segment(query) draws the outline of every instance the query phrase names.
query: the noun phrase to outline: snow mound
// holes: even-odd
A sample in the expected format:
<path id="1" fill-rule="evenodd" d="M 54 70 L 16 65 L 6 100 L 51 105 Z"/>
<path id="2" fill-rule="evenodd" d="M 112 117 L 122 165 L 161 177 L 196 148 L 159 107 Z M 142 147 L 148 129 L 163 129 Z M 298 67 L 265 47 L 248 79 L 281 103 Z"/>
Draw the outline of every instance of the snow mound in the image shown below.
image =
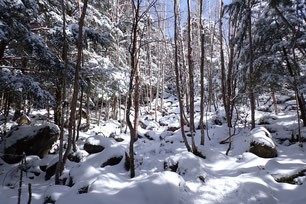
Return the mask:
<path id="1" fill-rule="evenodd" d="M 269 147 L 274 148 L 275 148 L 275 145 L 273 141 L 272 142 L 272 137 L 268 130 L 263 127 L 257 127 L 252 130 L 249 135 L 250 137 L 250 143 L 255 142 L 253 143 L 262 144 Z"/>
<path id="2" fill-rule="evenodd" d="M 64 196 L 61 196 L 56 203 L 61 204 L 71 203 L 78 204 L 89 203 L 93 204 L 98 203 L 108 204 L 119 203 L 148 204 L 168 204 L 172 203 L 179 204 L 185 204 L 190 203 L 189 190 L 182 177 L 175 173 L 171 172 L 160 172 L 149 175 L 142 175 L 130 180 L 126 180 L 126 182 L 118 182 L 118 179 L 116 175 L 108 175 L 107 180 L 106 180 L 104 175 L 99 176 L 89 187 L 89 192 L 84 194 L 78 194 L 68 193 Z"/>
<path id="3" fill-rule="evenodd" d="M 116 143 L 114 139 L 112 138 L 106 138 L 102 136 L 98 135 L 94 135 L 96 136 L 92 136 L 86 139 L 85 143 L 98 146 L 97 145 L 101 146 L 105 148 L 107 148 Z"/>
<path id="4" fill-rule="evenodd" d="M 206 168 L 204 164 L 204 163 L 203 159 L 196 156 L 192 153 L 189 152 L 182 154 L 177 154 L 173 156 L 166 158 L 165 162 L 164 167 L 168 167 L 176 165 L 177 167 L 175 170 L 177 173 L 183 176 L 187 179 L 188 178 L 192 179 L 197 178 L 200 176 L 206 177 L 208 175 L 207 174 L 204 169 Z M 174 171 L 173 169 L 170 170 Z"/>
<path id="5" fill-rule="evenodd" d="M 57 200 L 67 192 L 69 191 L 70 187 L 62 185 L 55 185 L 48 187 L 48 188 L 45 193 L 44 196 L 45 201 L 48 202 L 56 201 Z"/>

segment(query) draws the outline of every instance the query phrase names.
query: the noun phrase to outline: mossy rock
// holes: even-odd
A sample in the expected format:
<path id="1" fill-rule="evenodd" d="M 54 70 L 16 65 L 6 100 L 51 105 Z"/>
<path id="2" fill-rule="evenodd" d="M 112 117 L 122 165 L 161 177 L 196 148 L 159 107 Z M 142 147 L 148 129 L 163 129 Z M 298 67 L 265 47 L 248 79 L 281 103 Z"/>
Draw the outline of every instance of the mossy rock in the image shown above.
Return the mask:
<path id="1" fill-rule="evenodd" d="M 295 180 L 296 178 L 306 176 L 306 169 L 304 169 L 295 174 L 289 176 L 279 177 L 281 178 L 276 178 L 275 180 L 280 183 L 298 184 L 302 184 L 300 183 L 299 183 Z"/>
<path id="2" fill-rule="evenodd" d="M 253 142 L 251 142 L 250 147 L 249 153 L 250 152 L 258 156 L 258 157 L 267 158 L 272 158 L 277 157 L 277 150 L 275 148 L 271 147 L 268 146 L 261 143 Z"/>

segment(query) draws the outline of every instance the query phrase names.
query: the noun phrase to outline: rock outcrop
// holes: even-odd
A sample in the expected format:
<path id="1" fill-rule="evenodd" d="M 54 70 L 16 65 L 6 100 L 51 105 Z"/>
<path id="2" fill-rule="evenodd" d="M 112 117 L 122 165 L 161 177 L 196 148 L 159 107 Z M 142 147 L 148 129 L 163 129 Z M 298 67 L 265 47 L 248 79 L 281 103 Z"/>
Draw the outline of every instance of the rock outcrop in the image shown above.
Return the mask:
<path id="1" fill-rule="evenodd" d="M 4 145 L 4 154 L 2 158 L 5 162 L 10 163 L 16 163 L 20 162 L 23 156 L 23 152 L 26 155 L 36 155 L 42 158 L 43 157 L 48 154 L 53 145 L 57 140 L 59 136 L 60 130 L 57 125 L 53 124 L 44 124 L 46 125 L 34 126 L 30 126 L 26 125 L 20 126 L 15 126 L 10 130 L 5 138 Z"/>

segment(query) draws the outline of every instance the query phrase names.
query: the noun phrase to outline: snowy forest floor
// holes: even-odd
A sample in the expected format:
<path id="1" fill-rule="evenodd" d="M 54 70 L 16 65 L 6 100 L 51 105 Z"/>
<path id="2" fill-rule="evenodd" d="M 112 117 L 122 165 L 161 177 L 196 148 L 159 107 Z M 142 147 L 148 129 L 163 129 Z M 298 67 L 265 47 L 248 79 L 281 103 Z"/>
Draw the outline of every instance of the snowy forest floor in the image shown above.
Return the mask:
<path id="1" fill-rule="evenodd" d="M 224 111 L 220 109 L 219 113 L 213 112 L 208 112 L 205 121 L 211 141 L 207 137 L 207 133 L 205 129 L 205 146 L 200 146 L 200 132 L 198 128 L 195 137 L 198 148 L 206 157 L 205 160 L 186 151 L 179 127 L 179 112 L 178 103 L 173 96 L 169 96 L 164 102 L 166 114 L 158 113 L 158 123 L 154 119 L 154 114 L 146 114 L 147 107 L 142 109 L 141 124 L 139 128 L 140 137 L 135 144 L 135 152 L 136 178 L 129 179 L 129 172 L 124 168 L 125 154 L 129 147 L 129 134 L 120 133 L 120 125 L 117 121 L 111 120 L 104 122 L 98 126 L 93 123 L 88 132 L 81 132 L 78 148 L 80 154 L 86 155 L 80 163 L 68 161 L 62 178 L 68 178 L 67 182 L 73 182 L 74 186 L 62 185 L 54 186 L 54 177 L 47 181 L 44 180 L 45 173 L 35 176 L 30 173 L 24 176 L 22 188 L 22 203 L 27 203 L 28 197 L 27 187 L 28 183 L 32 183 L 32 204 L 43 203 L 46 198 L 59 204 L 71 203 L 76 204 L 93 204 L 97 203 L 108 204 L 170 204 L 241 203 L 266 203 L 301 204 L 306 202 L 306 178 L 305 174 L 295 179 L 296 184 L 282 183 L 276 182 L 277 178 L 293 175 L 306 169 L 306 144 L 302 147 L 290 142 L 291 136 L 297 134 L 296 110 L 289 110 L 293 103 L 286 96 L 279 97 L 279 106 L 280 112 L 277 116 L 271 112 L 256 111 L 257 126 L 262 126 L 269 130 L 273 138 L 278 154 L 275 158 L 261 158 L 251 153 L 247 152 L 250 144 L 248 138 L 251 129 L 245 121 L 248 108 L 241 108 L 237 123 L 236 134 L 232 137 L 233 143 L 229 156 L 224 155 L 229 144 L 219 144 L 228 135 L 226 122 L 224 118 Z M 17 203 L 19 175 L 18 164 L 10 165 L 0 159 L 0 203 L 6 204 Z M 93 136 L 91 140 L 102 145 L 106 148 L 101 152 L 87 156 L 84 152 L 83 147 L 87 138 Z M 49 154 L 46 158 L 38 159 L 39 164 L 51 164 L 58 159 L 56 154 Z M 118 165 L 101 167 L 103 163 L 113 157 L 124 157 Z M 197 128 L 200 114 L 199 100 L 196 100 L 196 126 Z M 264 104 L 268 99 L 263 97 L 259 105 L 272 108 L 271 102 Z M 167 166 L 177 164 L 175 172 L 169 170 L 165 171 L 165 164 Z M 31 115 L 46 114 L 46 111 L 34 111 Z M 124 139 L 122 142 L 116 142 L 110 135 Z M 35 157 L 29 156 L 27 160 L 36 162 Z M 302 130 L 302 136 L 306 136 L 305 126 Z M 46 121 L 35 121 L 40 124 Z M 188 137 L 189 143 L 192 138 Z"/>

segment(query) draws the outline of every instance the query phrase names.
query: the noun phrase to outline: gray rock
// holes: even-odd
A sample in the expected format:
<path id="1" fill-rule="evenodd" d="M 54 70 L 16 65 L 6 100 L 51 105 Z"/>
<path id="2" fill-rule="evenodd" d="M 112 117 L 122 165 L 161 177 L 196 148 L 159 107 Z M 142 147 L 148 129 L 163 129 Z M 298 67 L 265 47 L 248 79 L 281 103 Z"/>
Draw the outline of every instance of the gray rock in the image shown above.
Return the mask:
<path id="1" fill-rule="evenodd" d="M 57 140 L 59 136 L 60 130 L 57 125 L 51 124 L 44 124 L 46 125 L 34 126 L 26 126 L 28 125 L 20 126 L 16 126 L 8 133 L 4 143 L 5 143 L 4 148 L 4 154 L 2 158 L 5 162 L 10 163 L 17 163 L 21 161 L 23 153 L 27 155 L 36 155 L 41 158 L 48 154 L 53 145 Z"/>

